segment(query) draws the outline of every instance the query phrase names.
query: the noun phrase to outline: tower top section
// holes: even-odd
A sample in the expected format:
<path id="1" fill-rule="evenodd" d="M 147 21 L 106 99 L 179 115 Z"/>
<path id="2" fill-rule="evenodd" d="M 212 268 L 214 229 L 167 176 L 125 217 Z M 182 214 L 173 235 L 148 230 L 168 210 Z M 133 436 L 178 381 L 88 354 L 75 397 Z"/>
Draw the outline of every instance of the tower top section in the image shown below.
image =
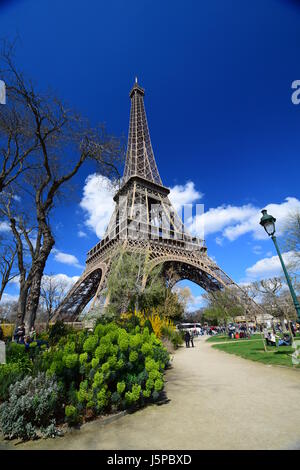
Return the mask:
<path id="1" fill-rule="evenodd" d="M 152 148 L 144 103 L 144 96 L 145 92 L 143 88 L 138 85 L 137 77 L 129 95 L 131 99 L 131 104 L 129 128 L 128 140 L 126 158 L 123 180 L 124 185 L 132 176 L 139 176 L 151 182 L 161 185 L 163 184 L 159 175 Z"/>
<path id="2" fill-rule="evenodd" d="M 144 97 L 145 91 L 142 87 L 139 86 L 137 77 L 135 77 L 135 82 L 129 94 L 130 98 L 132 98 L 133 97 L 135 93 L 139 93 L 142 97 L 143 95 Z"/>

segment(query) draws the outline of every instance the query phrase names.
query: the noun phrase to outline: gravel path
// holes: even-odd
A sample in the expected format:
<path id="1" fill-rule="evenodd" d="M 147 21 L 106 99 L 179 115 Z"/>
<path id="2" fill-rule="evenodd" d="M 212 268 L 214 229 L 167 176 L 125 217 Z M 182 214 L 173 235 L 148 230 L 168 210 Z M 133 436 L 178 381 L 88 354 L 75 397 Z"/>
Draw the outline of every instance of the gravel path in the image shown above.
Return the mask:
<path id="1" fill-rule="evenodd" d="M 167 383 L 166 387 L 169 403 L 160 406 L 154 405 L 104 425 L 97 421 L 85 424 L 80 431 L 74 431 L 62 438 L 21 444 L 14 447 L 21 449 L 201 449 L 300 449 L 300 371 L 255 363 L 214 349 L 202 338 L 195 343 L 195 348 L 188 349 L 182 348 L 176 352 L 173 363 L 173 368 L 166 372 Z"/>

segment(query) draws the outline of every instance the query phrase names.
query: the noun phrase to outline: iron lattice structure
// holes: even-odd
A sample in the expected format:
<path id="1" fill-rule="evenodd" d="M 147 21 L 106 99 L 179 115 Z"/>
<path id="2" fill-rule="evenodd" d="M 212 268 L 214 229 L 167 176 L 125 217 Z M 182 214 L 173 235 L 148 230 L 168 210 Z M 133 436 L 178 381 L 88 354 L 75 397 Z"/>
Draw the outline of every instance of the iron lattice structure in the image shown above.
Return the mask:
<path id="1" fill-rule="evenodd" d="M 121 187 L 114 197 L 115 208 L 103 238 L 88 252 L 85 270 L 56 311 L 53 319 L 75 321 L 89 302 L 93 299 L 91 306 L 105 301 L 105 290 L 112 260 L 122 245 L 128 252 L 146 254 L 148 270 L 159 264 L 163 264 L 163 271 L 167 283 L 171 287 L 179 280 L 186 279 L 196 283 L 207 291 L 213 291 L 235 286 L 237 292 L 243 293 L 229 276 L 208 256 L 204 240 L 193 236 L 189 233 L 168 198 L 170 190 L 163 186 L 154 157 L 144 104 L 144 91 L 136 81 L 130 93 L 131 107 L 127 150 L 124 174 Z"/>

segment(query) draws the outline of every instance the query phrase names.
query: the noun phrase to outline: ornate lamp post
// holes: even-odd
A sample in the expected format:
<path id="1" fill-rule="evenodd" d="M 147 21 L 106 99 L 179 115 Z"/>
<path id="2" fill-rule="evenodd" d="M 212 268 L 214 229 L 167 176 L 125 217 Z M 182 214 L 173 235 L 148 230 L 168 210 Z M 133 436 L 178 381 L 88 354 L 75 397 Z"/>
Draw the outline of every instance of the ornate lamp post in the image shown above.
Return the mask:
<path id="1" fill-rule="evenodd" d="M 271 215 L 267 213 L 267 210 L 261 210 L 263 215 L 260 221 L 260 223 L 263 227 L 267 233 L 272 239 L 274 243 L 277 253 L 281 263 L 282 268 L 284 272 L 287 282 L 293 301 L 297 314 L 298 318 L 298 322 L 300 322 L 300 305 L 296 295 L 293 287 L 288 273 L 278 246 L 277 241 L 275 234 L 275 225 L 276 219 Z"/>

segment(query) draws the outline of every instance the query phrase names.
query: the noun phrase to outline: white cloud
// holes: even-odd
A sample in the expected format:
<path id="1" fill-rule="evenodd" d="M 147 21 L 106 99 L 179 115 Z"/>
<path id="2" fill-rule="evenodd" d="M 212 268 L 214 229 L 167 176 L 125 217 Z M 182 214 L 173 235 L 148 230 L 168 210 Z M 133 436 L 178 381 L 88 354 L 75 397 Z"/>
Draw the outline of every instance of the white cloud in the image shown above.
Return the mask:
<path id="1" fill-rule="evenodd" d="M 13 295 L 5 293 L 3 293 L 0 303 L 3 304 L 7 303 L 16 302 L 18 301 L 18 295 Z"/>
<path id="2" fill-rule="evenodd" d="M 261 216 L 261 209 L 250 204 L 240 206 L 223 205 L 216 208 L 212 208 L 200 215 L 196 216 L 190 224 L 189 229 L 196 234 L 202 234 L 204 229 L 205 236 L 214 233 L 221 232 L 222 236 L 231 241 L 235 240 L 239 237 L 247 233 L 251 233 L 254 239 L 259 240 L 264 240 L 267 236 L 259 223 Z M 300 200 L 293 197 L 287 197 L 284 202 L 279 204 L 271 203 L 263 207 L 277 219 L 276 226 L 276 233 L 280 235 L 288 216 L 295 211 L 300 209 Z M 222 239 L 218 236 L 219 240 L 216 243 Z"/>
<path id="3" fill-rule="evenodd" d="M 47 282 L 47 280 L 51 278 L 55 281 L 60 284 L 63 289 L 63 290 L 66 294 L 77 281 L 79 278 L 79 276 L 69 276 L 65 274 L 61 273 L 57 273 L 59 274 L 54 274 L 50 275 L 44 274 L 42 278 L 42 284 Z M 1 303 L 10 303 L 18 300 L 18 295 L 13 295 L 5 293 L 4 293 L 2 297 Z M 19 286 L 19 276 L 18 276 L 9 282 L 11 283 L 9 284 L 15 284 Z"/>
<path id="4" fill-rule="evenodd" d="M 263 254 L 262 253 L 262 247 L 259 245 L 254 245 L 252 249 L 253 253 L 257 255 Z"/>
<path id="5" fill-rule="evenodd" d="M 68 276 L 65 274 L 60 273 L 58 274 L 48 275 L 44 275 L 42 279 L 42 283 L 46 283 L 50 278 L 61 285 L 63 288 L 65 292 L 69 291 L 74 284 L 76 283 L 79 278 L 79 276 Z"/>
<path id="6" fill-rule="evenodd" d="M 255 208 L 255 211 L 249 219 L 242 221 L 234 226 L 227 227 L 224 231 L 224 235 L 231 241 L 246 233 L 251 232 L 254 238 L 254 239 L 261 240 L 266 239 L 267 235 L 259 223 L 261 216 L 261 209 Z M 300 209 L 300 202 L 298 199 L 291 197 L 287 197 L 283 203 L 279 204 L 271 203 L 265 206 L 264 209 L 267 209 L 268 213 L 272 215 L 277 219 L 276 226 L 276 231 L 278 235 L 280 235 L 288 216 L 295 211 Z"/>
<path id="7" fill-rule="evenodd" d="M 204 307 L 207 303 L 203 295 L 200 295 L 196 296 L 192 295 L 191 301 L 187 307 L 187 311 L 191 312 L 199 309 Z"/>
<path id="8" fill-rule="evenodd" d="M 0 232 L 6 232 L 10 231 L 10 227 L 8 223 L 5 220 L 4 222 L 0 222 Z"/>
<path id="9" fill-rule="evenodd" d="M 18 275 L 16 276 L 8 282 L 10 283 L 8 284 L 17 284 L 15 285 L 19 286 L 20 280 L 20 276 Z"/>
<path id="10" fill-rule="evenodd" d="M 170 190 L 169 198 L 176 211 L 180 212 L 184 205 L 191 204 L 203 197 L 203 194 L 198 192 L 195 188 L 194 182 L 190 181 L 183 185 L 176 185 L 172 188 Z"/>
<path id="11" fill-rule="evenodd" d="M 65 264 L 73 266 L 79 268 L 84 268 L 84 266 L 79 263 L 79 261 L 75 255 L 74 257 L 74 255 L 62 252 L 56 249 L 53 249 L 52 252 L 54 255 L 54 256 L 55 261 Z"/>
<path id="12" fill-rule="evenodd" d="M 108 224 L 114 208 L 114 204 L 113 197 L 115 190 L 109 179 L 101 175 L 91 174 L 86 178 L 83 190 L 83 197 L 80 203 L 80 207 L 86 212 L 86 216 L 85 225 L 94 231 L 99 238 L 102 237 Z"/>
<path id="13" fill-rule="evenodd" d="M 212 208 L 200 215 L 195 217 L 189 228 L 193 232 L 197 233 L 201 232 L 204 228 L 205 235 L 220 232 L 226 227 L 230 225 L 247 219 L 257 212 L 257 209 L 250 205 L 245 205 L 240 207 L 228 205 L 224 205 L 216 208 Z M 224 232 L 222 234 L 228 238 L 227 234 Z"/>
<path id="14" fill-rule="evenodd" d="M 253 280 L 269 278 L 276 276 L 282 275 L 283 273 L 279 258 L 276 254 L 275 256 L 264 258 L 258 261 L 250 267 L 246 269 L 246 276 L 249 281 Z M 286 252 L 282 254 L 283 259 L 286 265 L 287 265 L 293 262 L 295 256 L 294 252 L 290 251 L 291 252 Z"/>
<path id="15" fill-rule="evenodd" d="M 84 231 L 80 230 L 79 230 L 77 234 L 79 238 L 83 238 L 87 237 L 87 235 Z"/>

